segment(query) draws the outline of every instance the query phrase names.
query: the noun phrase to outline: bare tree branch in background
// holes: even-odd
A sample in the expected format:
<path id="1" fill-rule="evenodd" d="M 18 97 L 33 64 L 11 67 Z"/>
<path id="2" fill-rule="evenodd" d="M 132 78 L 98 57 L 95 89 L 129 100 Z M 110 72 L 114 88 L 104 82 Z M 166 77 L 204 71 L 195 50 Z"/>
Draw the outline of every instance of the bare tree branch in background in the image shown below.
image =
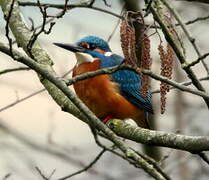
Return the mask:
<path id="1" fill-rule="evenodd" d="M 0 72 L 0 74 L 11 72 L 31 69 L 36 72 L 41 82 L 45 88 L 0 109 L 1 112 L 29 98 L 46 90 L 62 110 L 73 115 L 86 123 L 92 131 L 96 144 L 102 149 L 95 159 L 86 166 L 78 160 L 73 158 L 67 153 L 55 147 L 46 147 L 30 140 L 22 134 L 11 129 L 6 125 L 0 122 L 0 128 L 7 133 L 18 139 L 25 144 L 34 149 L 57 157 L 63 160 L 85 168 L 57 180 L 63 180 L 84 172 L 91 168 L 100 158 L 106 151 L 113 153 L 118 157 L 124 160 L 137 169 L 141 169 L 153 178 L 161 180 L 171 180 L 170 174 L 162 168 L 159 163 L 139 152 L 129 144 L 123 141 L 121 137 L 128 139 L 137 143 L 160 146 L 185 151 L 194 154 L 209 165 L 208 155 L 204 152 L 209 150 L 209 140 L 208 136 L 190 136 L 145 129 L 141 128 L 137 128 L 116 119 L 110 121 L 107 126 L 100 121 L 77 97 L 68 86 L 76 82 L 103 74 L 110 74 L 122 69 L 127 69 L 150 77 L 155 80 L 165 83 L 179 90 L 186 92 L 204 99 L 205 102 L 209 108 L 209 95 L 207 90 L 202 85 L 202 80 L 208 80 L 209 69 L 207 65 L 203 60 L 208 57 L 209 53 L 201 54 L 192 35 L 188 31 L 185 25 L 208 19 L 208 16 L 196 18 L 184 24 L 180 17 L 170 3 L 164 0 L 146 1 L 146 16 L 150 11 L 154 18 L 158 23 L 166 40 L 167 40 L 175 52 L 183 70 L 189 78 L 189 81 L 181 83 L 171 80 L 150 70 L 136 67 L 138 66 L 124 64 L 117 66 L 83 74 L 70 79 L 60 78 L 56 73 L 52 67 L 53 62 L 38 42 L 40 33 L 50 34 L 55 23 L 50 24 L 48 30 L 45 29 L 47 23 L 54 19 L 62 18 L 68 10 L 76 8 L 87 8 L 103 12 L 118 18 L 118 22 L 125 17 L 105 9 L 95 7 L 96 0 L 74 4 L 65 0 L 63 4 L 56 4 L 36 2 L 22 2 L 15 0 L 0 0 L 0 5 L 4 14 L 6 24 L 5 29 L 7 38 L 9 42 L 9 47 L 0 41 L 0 52 L 10 56 L 12 60 L 17 61 L 27 66 L 18 68 L 6 69 Z M 190 61 L 185 57 L 182 48 L 176 40 L 172 33 L 170 33 L 170 27 L 165 18 L 163 9 L 170 9 L 170 13 L 176 18 L 176 25 L 179 25 L 191 43 L 198 57 L 194 60 Z M 35 6 L 39 7 L 43 23 L 37 33 L 37 27 L 30 30 L 22 19 L 19 5 L 24 6 Z M 200 64 L 201 61 L 208 76 L 203 78 L 199 78 L 193 68 Z M 141 24 L 137 24 L 137 17 L 132 16 L 130 20 L 134 23 L 136 30 L 137 42 L 141 38 L 140 29 Z M 13 43 L 9 34 L 10 29 L 19 47 L 23 48 L 27 55 L 25 55 L 13 47 Z M 138 1 L 126 1 L 126 5 L 134 4 L 134 8 L 129 7 L 131 11 L 139 11 L 138 5 Z M 46 180 L 51 179 L 55 171 L 48 177 L 44 175 L 44 171 L 38 167 L 36 169 L 41 177 Z M 57 15 L 48 15 L 48 8 L 56 8 L 61 10 Z M 102 141 L 99 140 L 100 136 L 104 138 L 112 145 L 108 146 Z M 137 47 L 139 58 L 141 55 L 141 48 Z M 104 4 L 109 7 L 111 4 L 104 0 Z M 186 86 L 193 84 L 196 89 Z M 102 174 L 104 178 L 109 179 L 108 175 Z M 10 173 L 3 178 L 8 180 Z M 197 2 L 208 3 L 203 0 Z M 151 27 L 145 24 L 143 26 Z M 162 161 L 168 157 L 167 155 Z"/>
<path id="2" fill-rule="evenodd" d="M 20 71 L 29 70 L 31 69 L 27 67 L 19 67 L 17 68 L 13 68 L 5 69 L 0 71 L 0 75 L 12 72 Z"/>
<path id="3" fill-rule="evenodd" d="M 30 39 L 29 37 L 31 33 L 29 31 L 22 21 L 20 14 L 18 5 L 16 0 L 14 6 L 16 7 L 13 12 L 11 19 L 15 17 L 15 22 L 14 19 L 9 23 L 10 27 L 13 32 L 14 36 L 18 38 L 18 37 L 22 36 L 22 40 L 23 39 L 27 41 L 20 41 L 17 43 L 23 47 L 23 48 L 29 55 L 32 54 L 32 57 L 36 57 L 37 63 L 33 60 L 28 58 L 20 57 L 16 51 L 15 54 L 15 59 L 27 65 L 36 69 L 36 70 L 41 76 L 41 81 L 50 92 L 51 95 L 57 96 L 58 90 L 59 88 L 63 94 L 60 96 L 66 95 L 69 99 L 69 103 L 74 104 L 82 113 L 88 119 L 87 121 L 91 126 L 95 126 L 105 134 L 107 135 L 108 139 L 112 141 L 124 154 L 127 158 L 133 161 L 135 165 L 138 164 L 138 167 L 142 168 L 149 174 L 154 177 L 158 179 L 165 179 L 165 177 L 148 163 L 146 160 L 140 157 L 125 144 L 109 129 L 81 102 L 71 91 L 66 85 L 63 81 L 57 79 L 56 74 L 51 67 L 51 61 L 48 57 L 46 53 L 40 48 L 38 42 L 34 42 L 33 48 L 32 48 L 31 52 L 28 52 L 27 46 Z M 1 3 L 2 9 L 5 14 L 8 11 L 7 6 L 10 2 L 2 0 Z M 16 31 L 17 26 L 24 29 L 24 34 Z M 45 82 L 42 78 L 45 77 L 49 80 L 48 82 L 45 78 Z M 53 87 L 54 91 L 52 91 L 52 86 L 52 82 L 55 86 Z M 39 56 L 42 56 L 41 61 L 39 61 Z M 59 101 L 64 99 L 59 96 Z M 41 67 L 44 63 L 45 68 Z M 68 110 L 72 111 L 72 107 Z M 16 23 L 18 19 L 18 24 Z M 78 112 L 77 116 L 80 114 Z M 45 58 L 42 57 L 45 56 Z"/>
<path id="4" fill-rule="evenodd" d="M 95 159 L 82 169 L 76 172 L 61 178 L 56 179 L 58 180 L 65 180 L 72 177 L 84 172 L 90 169 L 102 156 L 106 151 L 106 149 L 103 149 L 95 158 Z"/>

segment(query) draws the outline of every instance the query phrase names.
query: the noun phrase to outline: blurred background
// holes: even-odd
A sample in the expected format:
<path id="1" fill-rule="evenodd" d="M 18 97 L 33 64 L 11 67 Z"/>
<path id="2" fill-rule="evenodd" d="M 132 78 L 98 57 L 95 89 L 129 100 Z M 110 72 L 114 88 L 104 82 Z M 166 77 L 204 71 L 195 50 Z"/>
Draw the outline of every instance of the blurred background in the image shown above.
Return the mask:
<path id="1" fill-rule="evenodd" d="M 31 180 L 42 179 L 36 169 L 37 166 L 45 175 L 49 175 L 55 171 L 51 179 L 55 179 L 72 173 L 82 168 L 93 160 L 100 151 L 100 148 L 95 144 L 94 139 L 89 128 L 86 124 L 67 113 L 63 112 L 57 104 L 51 98 L 46 91 L 40 93 L 11 107 L 5 107 L 20 100 L 21 99 L 44 88 L 39 81 L 36 74 L 32 71 L 19 71 L 0 75 L 0 120 L 12 129 L 11 134 L 0 128 L 0 179 Z M 87 8 L 76 8 L 68 11 L 63 18 L 54 20 L 56 23 L 49 35 L 43 34 L 39 36 L 39 41 L 42 46 L 48 53 L 54 63 L 54 69 L 61 76 L 74 67 L 76 61 L 74 55 L 70 52 L 54 46 L 53 42 L 73 43 L 82 37 L 88 35 L 95 35 L 107 40 L 118 23 L 118 18 L 109 14 Z M 208 135 L 209 131 L 209 112 L 202 98 L 176 90 L 171 90 L 167 97 L 166 114 L 160 115 L 160 98 L 159 93 L 153 95 L 153 102 L 157 129 L 168 132 L 178 132 L 189 135 Z M 191 154 L 165 148 L 162 148 L 162 159 L 165 171 L 174 179 L 185 180 L 205 180 L 209 178 L 209 169 L 205 162 L 204 162 L 196 156 Z M 107 151 L 102 157 L 90 170 L 72 178 L 74 180 L 88 179 L 95 180 L 121 180 L 150 179 L 142 170 L 136 169 Z M 205 17 L 209 15 L 209 5 L 183 1 L 173 1 L 172 4 L 178 11 L 182 17 L 182 21 L 185 22 L 201 17 Z M 199 47 L 202 53 L 209 52 L 208 44 L 209 34 L 209 20 L 207 19 L 187 26 Z M 28 25 L 31 26 L 31 22 L 29 18 L 33 19 L 35 27 L 41 25 L 42 15 L 38 7 L 21 7 L 24 18 Z M 106 1 L 112 7 L 107 7 L 102 0 L 97 0 L 93 6 L 113 12 L 119 16 L 123 7 L 128 7 L 129 3 L 122 0 Z M 156 36 L 151 36 L 152 54 L 153 61 L 152 70 L 156 73 L 160 73 L 160 63 L 157 48 L 160 39 Z M 10 58 L 2 53 L 0 53 L 0 71 L 9 68 L 22 67 L 23 65 L 14 61 Z M 119 26 L 109 42 L 113 52 L 122 55 L 120 44 L 120 39 Z M 184 42 L 187 59 L 191 61 L 197 58 L 196 54 L 184 35 L 178 28 L 181 37 Z M 189 81 L 186 75 L 181 69 L 179 63 L 175 61 L 174 75 L 174 79 L 179 82 Z M 0 41 L 7 43 L 5 36 L 5 23 L 2 12 L 0 10 Z M 199 64 L 193 69 L 199 78 L 207 76 L 203 69 L 202 65 Z M 159 82 L 151 80 L 152 91 L 159 89 Z M 40 2 L 51 3 L 64 4 L 64 0 L 51 0 L 45 1 Z M 145 20 L 147 24 L 153 24 L 153 19 L 150 14 Z M 60 11 L 56 9 L 49 9 L 48 13 L 53 15 Z M 143 2 L 129 1 L 138 4 L 141 8 L 145 8 Z M 209 92 L 209 83 L 205 81 L 202 83 Z M 132 142 L 127 142 L 136 147 L 139 146 Z M 71 4 L 80 2 L 75 0 L 70 2 Z M 148 34 L 152 34 L 153 30 L 150 30 Z M 71 77 L 70 73 L 67 77 Z M 208 65 L 208 59 L 206 59 Z"/>

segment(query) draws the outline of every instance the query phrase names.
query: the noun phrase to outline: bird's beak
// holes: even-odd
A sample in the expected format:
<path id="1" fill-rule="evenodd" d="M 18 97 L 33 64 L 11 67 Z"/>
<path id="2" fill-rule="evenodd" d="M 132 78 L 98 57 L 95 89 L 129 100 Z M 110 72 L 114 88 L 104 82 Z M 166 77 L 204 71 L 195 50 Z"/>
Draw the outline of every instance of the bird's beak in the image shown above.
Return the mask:
<path id="1" fill-rule="evenodd" d="M 59 43 L 52 43 L 57 46 L 65 49 L 70 51 L 75 52 L 73 53 L 80 52 L 84 53 L 88 50 L 86 48 L 73 44 L 69 44 Z"/>
<path id="2" fill-rule="evenodd" d="M 55 45 L 65 49 L 71 51 L 75 53 L 77 59 L 77 63 L 80 64 L 86 62 L 93 62 L 94 60 L 94 58 L 90 55 L 88 53 L 88 49 L 74 44 L 70 44 L 56 43 L 52 43 Z"/>

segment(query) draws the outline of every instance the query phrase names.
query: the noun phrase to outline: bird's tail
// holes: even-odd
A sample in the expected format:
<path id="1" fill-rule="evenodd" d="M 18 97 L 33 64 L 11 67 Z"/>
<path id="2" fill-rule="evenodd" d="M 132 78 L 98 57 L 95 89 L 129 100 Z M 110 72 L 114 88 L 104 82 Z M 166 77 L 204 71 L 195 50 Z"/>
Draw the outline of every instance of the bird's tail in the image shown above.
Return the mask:
<path id="1" fill-rule="evenodd" d="M 148 112 L 144 112 L 144 115 L 142 114 L 143 115 L 139 114 L 139 117 L 138 115 L 136 119 L 134 119 L 134 120 L 138 126 L 143 128 L 150 129 L 151 129 L 150 126 L 148 115 Z"/>

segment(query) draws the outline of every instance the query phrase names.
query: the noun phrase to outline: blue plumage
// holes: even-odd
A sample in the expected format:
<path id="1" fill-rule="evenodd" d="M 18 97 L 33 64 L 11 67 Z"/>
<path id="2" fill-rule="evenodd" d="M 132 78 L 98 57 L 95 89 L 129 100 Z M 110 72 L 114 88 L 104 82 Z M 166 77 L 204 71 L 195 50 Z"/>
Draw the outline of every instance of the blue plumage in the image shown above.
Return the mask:
<path id="1" fill-rule="evenodd" d="M 133 71 L 129 70 L 118 70 L 118 71 L 110 75 L 112 81 L 117 83 L 119 86 L 120 93 L 129 101 L 141 109 L 143 109 L 147 112 L 148 112 L 152 113 L 153 111 L 151 103 L 151 95 L 149 91 L 148 93 L 148 97 L 144 99 L 141 95 L 141 79 L 140 75 L 139 75 Z M 75 52 L 79 52 L 86 53 L 90 55 L 94 58 L 96 58 L 100 59 L 100 68 L 106 68 L 118 65 L 122 63 L 124 59 L 124 58 L 116 54 L 112 54 L 111 56 L 106 56 L 97 49 L 105 51 L 103 52 L 111 52 L 111 50 L 107 42 L 100 38 L 95 36 L 87 36 L 76 42 L 76 45 L 57 43 L 55 44 L 57 45 L 68 50 Z M 83 48 L 82 43 L 86 43 L 89 45 Z"/>
<path id="2" fill-rule="evenodd" d="M 143 109 L 148 112 L 153 113 L 153 111 L 151 103 L 151 96 L 150 92 L 148 92 L 148 96 L 146 99 L 142 98 L 141 93 L 141 79 L 139 75 L 133 71 L 129 70 L 118 70 L 118 71 L 110 75 L 113 82 L 115 82 L 119 84 L 120 91 L 123 96 L 131 102 L 140 108 Z M 124 58 L 118 55 L 114 54 L 110 56 L 104 56 L 104 54 L 102 58 L 100 54 L 101 61 L 100 64 L 100 68 L 106 68 L 118 65 L 122 63 L 124 59 Z"/>
<path id="3" fill-rule="evenodd" d="M 78 45 L 83 42 L 85 43 L 88 42 L 90 44 L 96 44 L 97 46 L 98 47 L 102 50 L 107 51 L 111 51 L 110 47 L 109 46 L 106 42 L 106 41 L 98 37 L 94 36 L 87 36 L 83 38 L 76 42 L 77 46 Z"/>

